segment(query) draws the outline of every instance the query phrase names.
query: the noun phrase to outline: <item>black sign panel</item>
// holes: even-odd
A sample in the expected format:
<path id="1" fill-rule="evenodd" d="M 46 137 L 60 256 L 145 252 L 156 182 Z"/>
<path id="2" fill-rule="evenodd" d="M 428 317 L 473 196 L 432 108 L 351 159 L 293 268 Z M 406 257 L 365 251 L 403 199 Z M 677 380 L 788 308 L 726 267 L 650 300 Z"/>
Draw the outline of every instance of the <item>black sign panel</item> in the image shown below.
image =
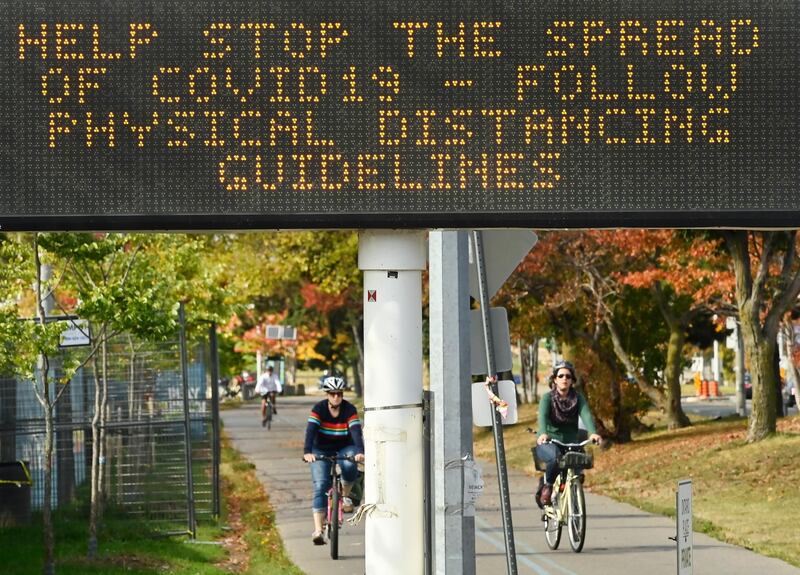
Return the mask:
<path id="1" fill-rule="evenodd" d="M 309 1 L 24 1 L 0 0 L 0 227 L 4 229 L 139 229 L 244 227 L 607 226 L 800 225 L 798 107 L 800 26 L 797 0 L 749 1 L 612 0 Z"/>

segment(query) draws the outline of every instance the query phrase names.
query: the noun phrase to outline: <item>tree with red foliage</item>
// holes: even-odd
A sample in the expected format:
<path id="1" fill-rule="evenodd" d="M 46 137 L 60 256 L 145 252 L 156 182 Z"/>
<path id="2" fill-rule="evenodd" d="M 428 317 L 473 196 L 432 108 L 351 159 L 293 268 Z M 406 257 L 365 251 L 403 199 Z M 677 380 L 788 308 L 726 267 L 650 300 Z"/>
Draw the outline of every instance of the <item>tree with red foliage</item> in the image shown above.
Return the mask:
<path id="1" fill-rule="evenodd" d="M 540 306 L 516 314 L 539 327 L 539 333 L 551 332 L 561 339 L 591 349 L 596 358 L 607 366 L 606 371 L 619 382 L 625 380 L 603 342 L 603 334 L 607 334 L 616 359 L 635 380 L 641 392 L 666 413 L 670 427 L 681 427 L 689 423 L 680 406 L 680 375 L 687 329 L 698 315 L 720 305 L 733 283 L 726 255 L 718 242 L 692 232 L 669 230 L 588 230 L 579 232 L 553 232 L 541 234 L 539 243 L 518 269 L 525 293 L 535 292 Z M 631 354 L 617 317 L 625 304 L 626 288 L 647 291 L 667 328 L 668 338 L 656 347 L 664 352 L 664 382 L 658 382 L 655 374 L 647 375 L 641 364 L 641 358 Z M 610 389 L 611 400 L 615 403 L 614 420 L 621 421 L 621 392 L 615 382 Z M 626 329 L 634 328 L 629 323 L 640 319 L 628 313 Z M 519 290 L 520 280 L 513 284 Z"/>

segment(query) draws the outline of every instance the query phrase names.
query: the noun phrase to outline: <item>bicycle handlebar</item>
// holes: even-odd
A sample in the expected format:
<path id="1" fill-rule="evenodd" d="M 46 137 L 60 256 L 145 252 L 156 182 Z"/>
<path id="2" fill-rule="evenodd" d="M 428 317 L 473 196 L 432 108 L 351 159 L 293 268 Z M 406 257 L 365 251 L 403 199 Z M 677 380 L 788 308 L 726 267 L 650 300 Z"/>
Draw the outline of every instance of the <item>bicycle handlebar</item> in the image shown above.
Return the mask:
<path id="1" fill-rule="evenodd" d="M 598 445 L 601 443 L 591 440 L 593 439 L 588 439 L 582 442 L 576 443 L 564 443 L 556 439 L 552 438 L 548 438 L 547 443 L 554 443 L 560 446 L 567 448 L 574 448 L 583 447 L 591 443 Z M 527 432 L 535 435 L 538 431 L 528 427 L 526 430 Z"/>
<path id="2" fill-rule="evenodd" d="M 315 460 L 326 460 L 331 462 L 342 461 L 348 461 L 352 462 L 357 463 L 355 456 L 337 456 L 339 455 L 329 456 L 324 455 L 316 456 L 315 454 Z M 301 459 L 307 463 L 312 463 L 305 460 L 305 459 Z"/>
<path id="3" fill-rule="evenodd" d="M 591 439 L 588 439 L 582 442 L 576 443 L 563 443 L 556 439 L 550 438 L 546 442 L 554 443 L 560 446 L 567 448 L 572 448 L 583 447 L 591 443 L 597 443 Z"/>

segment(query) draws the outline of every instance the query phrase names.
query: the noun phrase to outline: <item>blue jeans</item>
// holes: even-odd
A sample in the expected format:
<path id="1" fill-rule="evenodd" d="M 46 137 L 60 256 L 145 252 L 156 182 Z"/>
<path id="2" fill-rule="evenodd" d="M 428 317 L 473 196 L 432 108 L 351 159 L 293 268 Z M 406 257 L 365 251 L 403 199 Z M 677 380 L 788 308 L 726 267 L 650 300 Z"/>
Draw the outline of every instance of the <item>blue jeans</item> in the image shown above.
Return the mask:
<path id="1" fill-rule="evenodd" d="M 558 461 L 562 453 L 562 449 L 554 443 L 545 443 L 536 446 L 536 454 L 537 458 L 546 463 L 545 479 L 545 483 L 551 485 L 553 484 L 560 471 Z"/>
<path id="2" fill-rule="evenodd" d="M 327 492 L 331 486 L 331 462 L 324 460 L 317 460 L 311 464 L 311 472 L 314 491 L 312 507 L 313 512 L 325 512 L 327 508 Z M 356 480 L 358 471 L 356 463 L 344 460 L 338 462 L 340 467 L 343 484 L 353 484 Z M 313 452 L 316 457 L 336 455 L 340 457 L 349 456 L 355 456 L 358 452 L 354 445 L 350 445 L 339 450 L 320 450 L 315 448 Z"/>

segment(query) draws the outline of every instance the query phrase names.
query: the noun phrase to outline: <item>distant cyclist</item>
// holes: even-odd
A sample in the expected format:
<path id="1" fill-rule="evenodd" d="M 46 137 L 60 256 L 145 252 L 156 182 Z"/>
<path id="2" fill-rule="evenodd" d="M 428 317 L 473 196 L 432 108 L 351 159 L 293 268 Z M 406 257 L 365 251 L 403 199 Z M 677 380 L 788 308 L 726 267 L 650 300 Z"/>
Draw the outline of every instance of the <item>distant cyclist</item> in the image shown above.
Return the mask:
<path id="1" fill-rule="evenodd" d="M 261 408 L 262 422 L 262 426 L 266 424 L 267 411 L 267 399 L 270 398 L 273 408 L 273 413 L 277 415 L 276 402 L 276 397 L 281 389 L 281 383 L 279 378 L 273 374 L 273 368 L 270 364 L 266 369 L 265 373 L 261 377 L 256 385 L 255 392 L 261 396 L 262 400 Z"/>
<path id="2" fill-rule="evenodd" d="M 303 459 L 311 464 L 311 470 L 314 493 L 312 506 L 314 525 L 312 537 L 314 544 L 321 545 L 325 543 L 323 531 L 327 504 L 327 492 L 330 488 L 330 462 L 325 460 L 317 460 L 317 456 L 352 456 L 357 461 L 364 461 L 364 448 L 361 422 L 356 408 L 342 397 L 346 382 L 340 377 L 328 377 L 323 381 L 322 388 L 327 394 L 326 399 L 315 404 L 310 413 L 306 433 Z M 343 490 L 342 509 L 346 512 L 353 512 L 353 503 L 349 496 L 358 472 L 355 462 L 342 460 L 339 464 L 341 469 Z"/>
<path id="3" fill-rule="evenodd" d="M 539 431 L 536 449 L 536 457 L 547 464 L 544 480 L 539 499 L 542 505 L 550 505 L 553 483 L 561 470 L 557 464 L 563 449 L 547 441 L 553 438 L 565 443 L 575 443 L 579 441 L 579 415 L 589 433 L 589 438 L 598 444 L 603 440 L 597 433 L 593 418 L 587 401 L 584 396 L 576 391 L 573 386 L 576 380 L 575 368 L 571 362 L 561 360 L 555 365 L 549 378 L 550 391 L 544 394 L 539 405 L 538 427 Z"/>

